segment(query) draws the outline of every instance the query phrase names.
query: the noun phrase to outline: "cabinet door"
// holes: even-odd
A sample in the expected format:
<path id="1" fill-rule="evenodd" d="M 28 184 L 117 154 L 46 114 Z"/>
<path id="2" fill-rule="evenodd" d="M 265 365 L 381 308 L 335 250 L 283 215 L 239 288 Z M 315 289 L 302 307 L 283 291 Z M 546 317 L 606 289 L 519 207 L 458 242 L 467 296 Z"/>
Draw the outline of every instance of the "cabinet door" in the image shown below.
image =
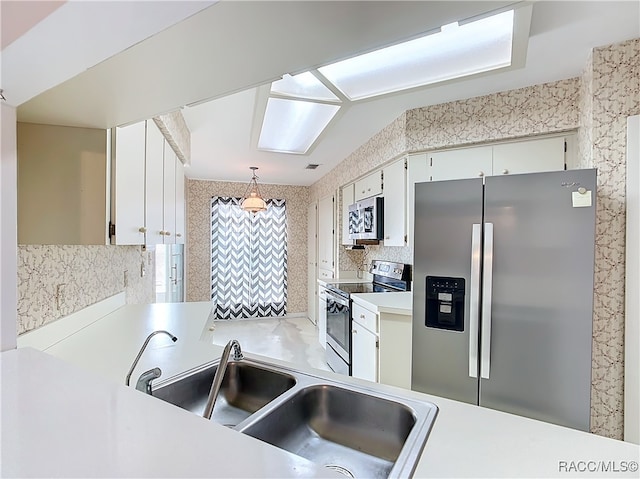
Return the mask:
<path id="1" fill-rule="evenodd" d="M 439 152 L 429 153 L 430 165 L 429 170 L 430 180 L 435 181 L 457 179 L 464 179 L 478 177 L 487 176 L 492 174 L 492 146 L 468 148 Z"/>
<path id="2" fill-rule="evenodd" d="M 341 231 L 341 244 L 346 245 L 351 245 L 355 242 L 349 238 L 349 206 L 355 202 L 354 189 L 355 184 L 351 184 L 342 188 L 342 198 L 341 221 L 342 226 Z"/>
<path id="3" fill-rule="evenodd" d="M 163 198 L 164 147 L 165 141 L 163 136 L 153 120 L 147 120 L 146 137 L 145 212 L 146 240 L 146 244 L 151 245 L 162 244 L 164 239 L 163 233 Z"/>
<path id="4" fill-rule="evenodd" d="M 326 315 L 327 311 L 326 298 L 326 287 L 319 285 L 318 288 L 318 338 L 321 346 L 326 349 Z"/>
<path id="5" fill-rule="evenodd" d="M 176 214 L 175 210 L 176 200 L 176 157 L 175 153 L 169 144 L 165 140 L 164 155 L 164 173 L 163 218 L 164 244 L 171 244 L 175 243 L 175 238 Z"/>
<path id="6" fill-rule="evenodd" d="M 317 311 L 318 307 L 317 286 L 317 273 L 316 269 L 317 265 L 316 261 L 317 247 L 316 243 L 317 239 L 316 230 L 317 232 L 317 203 L 311 203 L 308 208 L 308 233 L 307 244 L 308 248 L 307 259 L 308 276 L 307 274 L 308 290 L 307 292 L 308 296 L 308 316 L 312 323 L 317 324 Z"/>
<path id="7" fill-rule="evenodd" d="M 405 246 L 405 237 L 406 181 L 405 159 L 402 159 L 391 164 L 383 169 L 384 213 L 384 246 Z"/>
<path id="8" fill-rule="evenodd" d="M 406 216 L 407 232 L 407 245 L 412 247 L 414 243 L 413 233 L 414 235 L 415 207 L 415 184 L 418 183 L 429 181 L 429 164 L 427 154 L 410 155 L 407 160 L 407 198 L 406 202 L 407 212 Z"/>
<path id="9" fill-rule="evenodd" d="M 128 126 L 115 128 L 112 134 L 112 198 L 111 221 L 115 226 L 115 234 L 111 239 L 111 244 L 126 245 L 145 244 L 145 151 L 146 123 L 145 121 Z"/>
<path id="10" fill-rule="evenodd" d="M 352 376 L 374 382 L 378 381 L 378 339 L 376 335 L 354 320 L 352 323 Z"/>
<path id="11" fill-rule="evenodd" d="M 321 199 L 318 205 L 318 265 L 319 269 L 333 271 L 334 263 L 334 196 L 332 195 Z"/>
<path id="12" fill-rule="evenodd" d="M 565 137 L 554 137 L 549 138 L 521 141 L 495 145 L 493 148 L 493 175 L 512 174 L 565 170 Z"/>
<path id="13" fill-rule="evenodd" d="M 176 157 L 176 164 L 175 175 L 176 179 L 175 204 L 175 228 L 176 232 L 175 239 L 176 244 L 185 244 L 186 229 L 185 208 L 185 182 L 184 167 L 181 161 Z"/>
<path id="14" fill-rule="evenodd" d="M 361 199 L 382 194 L 382 171 L 377 171 L 355 182 L 355 188 L 354 197 L 355 201 L 359 201 Z"/>

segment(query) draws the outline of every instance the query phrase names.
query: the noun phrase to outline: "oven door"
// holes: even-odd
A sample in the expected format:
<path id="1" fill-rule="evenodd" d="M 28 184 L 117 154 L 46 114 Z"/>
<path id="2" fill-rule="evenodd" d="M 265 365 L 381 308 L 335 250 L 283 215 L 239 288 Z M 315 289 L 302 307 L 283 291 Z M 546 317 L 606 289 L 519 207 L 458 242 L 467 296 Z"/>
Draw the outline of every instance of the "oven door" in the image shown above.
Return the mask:
<path id="1" fill-rule="evenodd" d="M 351 324 L 350 301 L 327 290 L 327 309 L 326 313 L 327 343 L 327 361 L 334 372 L 350 375 L 351 371 Z"/>

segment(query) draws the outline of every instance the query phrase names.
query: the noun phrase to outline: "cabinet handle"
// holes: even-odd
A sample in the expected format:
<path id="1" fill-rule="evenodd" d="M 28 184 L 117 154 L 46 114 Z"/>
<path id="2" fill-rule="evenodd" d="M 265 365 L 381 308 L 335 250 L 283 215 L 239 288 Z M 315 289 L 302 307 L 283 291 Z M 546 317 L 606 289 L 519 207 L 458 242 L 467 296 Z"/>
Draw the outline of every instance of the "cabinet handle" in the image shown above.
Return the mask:
<path id="1" fill-rule="evenodd" d="M 502 174 L 507 174 L 509 173 L 508 169 L 503 169 L 502 172 Z"/>
<path id="2" fill-rule="evenodd" d="M 148 230 L 144 227 L 140 227 L 138 231 L 141 233 L 146 233 L 147 231 Z"/>
<path id="3" fill-rule="evenodd" d="M 171 232 L 170 231 L 166 231 L 165 234 L 167 236 L 171 236 Z"/>
<path id="4" fill-rule="evenodd" d="M 360 314 L 360 318 L 363 319 L 365 319 L 365 315 L 364 314 Z"/>
<path id="5" fill-rule="evenodd" d="M 353 334 L 357 334 L 357 330 L 353 329 L 352 332 Z"/>
<path id="6" fill-rule="evenodd" d="M 363 195 L 365 192 L 365 190 L 362 190 Z"/>
<path id="7" fill-rule="evenodd" d="M 182 234 L 181 233 L 177 233 L 176 236 L 177 237 L 182 237 Z"/>
<path id="8" fill-rule="evenodd" d="M 163 236 L 165 235 L 165 231 L 161 230 L 160 232 L 159 230 L 159 235 Z"/>
<path id="9" fill-rule="evenodd" d="M 478 175 L 479 177 L 483 177 L 484 176 L 484 172 L 482 171 L 480 171 Z"/>
<path id="10" fill-rule="evenodd" d="M 386 240 L 390 239 L 390 236 L 385 236 L 385 240 Z"/>

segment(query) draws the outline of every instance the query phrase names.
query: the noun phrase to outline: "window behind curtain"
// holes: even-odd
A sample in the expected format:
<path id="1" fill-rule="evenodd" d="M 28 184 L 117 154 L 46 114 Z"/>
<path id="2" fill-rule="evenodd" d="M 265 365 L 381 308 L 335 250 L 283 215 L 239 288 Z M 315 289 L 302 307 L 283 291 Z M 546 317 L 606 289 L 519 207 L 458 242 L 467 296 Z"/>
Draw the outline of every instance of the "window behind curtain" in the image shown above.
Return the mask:
<path id="1" fill-rule="evenodd" d="M 284 199 L 266 199 L 267 210 L 253 214 L 239 209 L 242 198 L 232 197 L 213 197 L 211 203 L 211 297 L 215 317 L 219 319 L 282 316 L 286 315 L 287 291 L 287 244 L 286 207 Z"/>

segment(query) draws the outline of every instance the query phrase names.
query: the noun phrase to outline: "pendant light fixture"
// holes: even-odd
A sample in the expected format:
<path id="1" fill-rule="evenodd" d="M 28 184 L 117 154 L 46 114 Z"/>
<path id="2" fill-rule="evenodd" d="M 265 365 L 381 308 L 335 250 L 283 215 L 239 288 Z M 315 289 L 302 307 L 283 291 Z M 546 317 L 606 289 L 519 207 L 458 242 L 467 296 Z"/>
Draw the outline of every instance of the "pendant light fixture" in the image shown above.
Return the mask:
<path id="1" fill-rule="evenodd" d="M 258 178 L 255 173 L 258 167 L 249 167 L 253 171 L 253 175 L 248 186 L 241 204 L 241 209 L 255 214 L 260 211 L 265 211 L 267 207 L 266 203 L 260 194 L 257 183 Z"/>

